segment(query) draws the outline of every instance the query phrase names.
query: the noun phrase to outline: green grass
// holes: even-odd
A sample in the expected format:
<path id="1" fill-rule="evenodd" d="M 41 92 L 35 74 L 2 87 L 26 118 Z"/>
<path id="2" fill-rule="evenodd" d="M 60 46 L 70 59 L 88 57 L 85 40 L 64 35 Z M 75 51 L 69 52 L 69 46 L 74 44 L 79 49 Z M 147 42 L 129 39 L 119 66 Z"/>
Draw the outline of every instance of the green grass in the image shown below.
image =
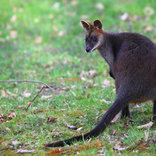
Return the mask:
<path id="1" fill-rule="evenodd" d="M 94 0 L 53 1 L 47 0 L 20 1 L 16 0 L 0 0 L 0 80 L 38 80 L 54 86 L 53 91 L 47 90 L 40 94 L 27 112 L 23 109 L 28 105 L 28 101 L 32 100 L 41 86 L 40 84 L 28 83 L 0 83 L 0 115 L 6 116 L 5 122 L 0 121 L 0 147 L 2 155 L 11 155 L 16 153 L 19 148 L 24 149 L 36 149 L 36 155 L 45 155 L 48 153 L 42 147 L 49 142 L 56 141 L 87 132 L 96 125 L 105 110 L 106 111 L 115 98 L 114 83 L 113 79 L 109 77 L 107 65 L 97 52 L 90 55 L 84 52 L 84 32 L 80 25 L 81 20 L 92 21 L 99 18 L 103 23 L 104 30 L 117 32 L 122 31 L 126 31 L 137 32 L 146 35 L 156 43 L 156 16 L 155 12 L 156 8 L 156 4 L 154 0 L 133 0 L 129 1 L 121 0 L 104 0 L 98 1 Z M 134 123 L 129 125 L 128 120 L 121 120 L 110 126 L 98 137 L 94 139 L 89 143 L 84 144 L 84 149 L 80 151 L 79 146 L 74 146 L 73 151 L 63 153 L 66 155 L 75 155 L 79 153 L 79 155 L 95 155 L 102 150 L 105 155 L 117 155 L 121 152 L 113 149 L 117 142 L 123 142 L 124 146 L 136 147 L 132 150 L 124 150 L 120 153 L 124 155 L 136 155 L 140 149 L 140 155 L 154 155 L 156 147 L 155 144 L 155 128 L 148 129 L 148 148 L 143 149 L 145 141 L 139 144 L 140 148 L 135 146 L 139 140 L 145 140 L 145 129 L 139 130 L 135 127 L 149 122 L 152 115 L 152 103 L 148 102 L 141 105 L 142 107 L 135 109 L 133 105 L 131 106 L 133 110 L 141 111 L 133 116 Z M 68 129 L 66 123 L 83 129 L 79 131 Z M 128 20 L 122 21 L 119 17 L 127 12 L 129 16 Z M 97 74 L 93 79 L 87 72 L 95 70 Z M 99 1 L 105 7 L 101 10 L 95 7 Z M 48 117 L 56 117 L 56 123 L 48 122 Z M 97 147 L 93 142 L 99 139 L 98 143 L 103 143 L 103 147 Z M 9 120 L 8 116 L 14 111 L 16 116 Z M 104 86 L 104 80 L 109 80 L 111 84 Z M 30 93 L 30 97 L 23 97 L 24 92 Z M 10 34 L 13 30 L 16 34 L 15 36 Z M 113 130 L 117 132 L 112 135 Z M 93 145 L 88 148 L 89 144 Z"/>

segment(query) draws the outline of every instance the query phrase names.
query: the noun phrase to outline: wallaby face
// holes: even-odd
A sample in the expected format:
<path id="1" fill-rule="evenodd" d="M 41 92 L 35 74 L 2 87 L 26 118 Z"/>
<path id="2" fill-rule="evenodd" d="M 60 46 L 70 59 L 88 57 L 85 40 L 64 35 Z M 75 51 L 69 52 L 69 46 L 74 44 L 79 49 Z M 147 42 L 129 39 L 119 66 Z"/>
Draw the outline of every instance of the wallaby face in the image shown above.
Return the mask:
<path id="1" fill-rule="evenodd" d="M 92 24 L 82 21 L 81 22 L 83 27 L 86 31 L 85 42 L 85 46 L 86 52 L 90 53 L 95 50 L 100 46 L 103 41 L 103 35 L 102 37 L 103 32 L 102 25 L 99 21 L 95 21 L 93 26 Z"/>
<path id="2" fill-rule="evenodd" d="M 89 138 L 98 136 L 102 132 L 104 131 L 116 115 L 121 111 L 122 113 L 122 117 L 130 116 L 129 108 L 129 104 L 134 102 L 138 102 L 140 103 L 149 100 L 153 100 L 153 120 L 156 120 L 156 46 L 151 40 L 144 36 L 136 33 L 127 33 L 129 32 L 121 33 L 111 33 L 103 31 L 101 22 L 99 20 L 95 20 L 92 24 L 82 21 L 81 22 L 83 27 L 86 31 L 85 47 L 87 52 L 91 52 L 97 49 L 101 55 L 108 64 L 110 68 L 110 75 L 115 79 L 116 97 L 115 101 L 112 104 L 94 128 L 88 132 L 82 135 L 76 136 L 69 139 L 52 143 L 46 145 L 46 147 L 54 147 L 63 146 L 67 144 L 70 145 L 75 141 L 79 141 L 89 139 Z"/>

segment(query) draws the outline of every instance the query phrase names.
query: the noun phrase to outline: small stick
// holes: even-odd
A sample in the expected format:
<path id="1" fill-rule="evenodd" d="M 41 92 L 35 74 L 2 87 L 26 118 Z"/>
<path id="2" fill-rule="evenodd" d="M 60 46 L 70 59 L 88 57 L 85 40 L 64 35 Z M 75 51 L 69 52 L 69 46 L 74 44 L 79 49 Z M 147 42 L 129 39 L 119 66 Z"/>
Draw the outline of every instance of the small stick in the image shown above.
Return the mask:
<path id="1" fill-rule="evenodd" d="M 53 91 L 52 87 L 45 83 L 41 81 L 29 80 L 0 80 L 0 82 L 2 82 L 6 83 L 4 82 L 9 83 L 15 83 L 15 82 L 19 83 L 24 82 L 35 83 L 39 83 L 43 84 L 43 85 L 39 91 L 38 92 L 36 96 L 30 101 L 28 101 L 28 105 L 26 109 L 27 112 L 28 109 L 37 97 L 42 91 L 44 88 L 48 88 L 52 91 Z"/>
<path id="2" fill-rule="evenodd" d="M 28 110 L 28 109 L 35 100 L 37 97 L 42 91 L 42 90 L 46 88 L 46 86 L 42 86 L 41 88 L 36 95 L 31 101 L 28 101 L 28 105 L 26 109 L 27 112 Z"/>
<path id="3" fill-rule="evenodd" d="M 40 83 L 46 86 L 53 91 L 53 89 L 47 84 L 41 81 L 29 80 L 5 80 L 7 81 L 3 80 L 5 81 L 1 80 L 0 81 L 1 82 L 14 83 L 15 82 L 19 83 L 23 82 L 36 83 Z"/>

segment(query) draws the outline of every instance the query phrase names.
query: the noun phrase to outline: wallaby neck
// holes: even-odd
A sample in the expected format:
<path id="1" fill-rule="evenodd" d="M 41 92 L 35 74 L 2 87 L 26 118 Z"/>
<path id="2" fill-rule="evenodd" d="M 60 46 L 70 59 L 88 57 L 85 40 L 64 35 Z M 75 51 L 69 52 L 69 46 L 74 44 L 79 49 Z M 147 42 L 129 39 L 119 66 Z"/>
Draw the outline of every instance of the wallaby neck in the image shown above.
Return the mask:
<path id="1" fill-rule="evenodd" d="M 98 49 L 98 50 L 101 55 L 106 61 L 108 64 L 110 68 L 112 68 L 114 61 L 114 55 L 113 51 L 112 44 L 109 38 L 109 34 L 103 34 L 103 39 L 101 44 Z"/>

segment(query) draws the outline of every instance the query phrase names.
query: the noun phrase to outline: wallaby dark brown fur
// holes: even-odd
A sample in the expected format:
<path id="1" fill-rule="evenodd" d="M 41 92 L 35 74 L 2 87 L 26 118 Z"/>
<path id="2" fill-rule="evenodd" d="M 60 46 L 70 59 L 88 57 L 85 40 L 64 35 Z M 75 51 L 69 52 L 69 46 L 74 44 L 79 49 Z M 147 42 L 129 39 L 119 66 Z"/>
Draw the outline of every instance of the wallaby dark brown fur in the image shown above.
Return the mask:
<path id="1" fill-rule="evenodd" d="M 110 123 L 113 118 L 122 110 L 122 117 L 126 116 L 130 116 L 129 107 L 129 103 L 137 103 L 144 102 L 148 100 L 153 100 L 153 119 L 156 119 L 156 46 L 151 40 L 144 36 L 136 33 L 130 33 L 126 32 L 122 33 L 111 33 L 105 32 L 102 28 L 102 24 L 99 20 L 95 20 L 93 24 L 88 23 L 84 21 L 81 21 L 83 27 L 86 31 L 85 46 L 87 53 L 91 52 L 97 49 L 103 58 L 105 59 L 109 66 L 110 70 L 110 74 L 115 80 L 116 94 L 116 98 L 114 102 L 103 116 L 94 129 L 87 133 L 83 135 L 78 136 L 65 140 L 52 143 L 46 145 L 46 147 L 54 147 L 63 146 L 67 144 L 69 145 L 73 143 L 74 141 L 85 140 L 91 137 L 95 137 L 99 135 Z"/>

